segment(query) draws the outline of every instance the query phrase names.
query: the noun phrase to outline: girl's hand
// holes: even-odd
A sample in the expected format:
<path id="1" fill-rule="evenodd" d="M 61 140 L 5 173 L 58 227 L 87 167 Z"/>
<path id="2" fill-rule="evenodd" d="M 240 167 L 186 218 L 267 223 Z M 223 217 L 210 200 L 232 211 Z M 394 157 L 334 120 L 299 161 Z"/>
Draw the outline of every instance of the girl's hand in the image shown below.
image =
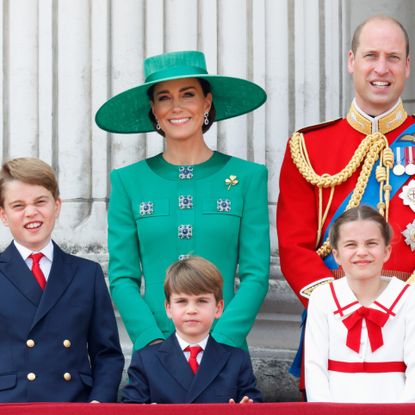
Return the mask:
<path id="1" fill-rule="evenodd" d="M 238 403 L 243 404 L 249 404 L 253 403 L 253 400 L 248 397 L 249 396 L 244 396 L 240 402 Z M 229 401 L 230 404 L 235 404 L 235 400 L 231 398 Z"/>

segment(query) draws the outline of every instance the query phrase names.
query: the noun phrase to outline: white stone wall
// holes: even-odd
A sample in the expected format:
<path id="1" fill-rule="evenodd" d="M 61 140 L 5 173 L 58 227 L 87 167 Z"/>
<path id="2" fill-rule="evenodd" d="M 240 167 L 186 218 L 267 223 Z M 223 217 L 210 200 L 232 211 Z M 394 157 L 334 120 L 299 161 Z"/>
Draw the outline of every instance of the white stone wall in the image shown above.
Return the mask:
<path id="1" fill-rule="evenodd" d="M 106 206 L 109 190 L 108 174 L 110 170 L 160 152 L 163 148 L 163 140 L 154 133 L 145 135 L 126 135 L 106 134 L 94 125 L 94 113 L 107 98 L 142 81 L 142 64 L 144 57 L 168 51 L 183 49 L 199 49 L 205 52 L 210 72 L 248 78 L 262 85 L 268 92 L 268 104 L 251 114 L 219 123 L 205 137 L 211 147 L 244 158 L 267 164 L 270 172 L 269 190 L 272 249 L 275 263 L 277 248 L 275 225 L 275 202 L 277 198 L 279 170 L 287 138 L 294 129 L 327 117 L 338 117 L 341 104 L 341 67 L 339 34 L 332 34 L 334 28 L 341 26 L 341 2 L 335 0 L 87 0 L 1 0 L 0 6 L 2 70 L 3 76 L 0 83 L 0 116 L 3 122 L 0 143 L 2 159 L 25 155 L 37 156 L 52 164 L 58 174 L 64 206 L 55 237 L 58 241 L 77 250 L 106 250 Z M 4 245 L 9 239 L 9 233 L 1 227 L 0 244 Z"/>
<path id="2" fill-rule="evenodd" d="M 210 146 L 233 155 L 266 164 L 269 169 L 269 204 L 272 246 L 272 278 L 268 304 L 258 320 L 264 322 L 262 332 L 272 331 L 273 335 L 254 335 L 250 343 L 263 346 L 291 348 L 295 346 L 287 336 L 282 344 L 278 330 L 271 330 L 276 321 L 284 321 L 290 329 L 297 324 L 298 316 L 295 299 L 279 274 L 275 214 L 280 166 L 288 136 L 295 129 L 324 118 L 338 116 L 340 107 L 341 78 L 339 33 L 333 34 L 333 28 L 339 27 L 342 7 L 338 0 L 20 0 L 1 0 L 0 6 L 2 70 L 3 76 L 0 83 L 0 116 L 3 122 L 0 143 L 0 150 L 3 159 L 21 156 L 38 156 L 51 164 L 57 172 L 63 200 L 62 214 L 55 232 L 55 240 L 76 252 L 101 254 L 106 252 L 106 208 L 110 187 L 108 178 L 110 170 L 160 152 L 163 148 L 163 140 L 156 134 L 126 135 L 108 134 L 98 129 L 94 123 L 94 115 L 99 106 L 111 96 L 143 81 L 142 66 L 144 57 L 164 52 L 183 49 L 199 49 L 205 52 L 210 72 L 247 78 L 261 84 L 268 92 L 267 104 L 251 114 L 222 122 L 212 128 L 205 137 Z M 0 245 L 4 246 L 10 239 L 7 229 L 0 227 Z"/>

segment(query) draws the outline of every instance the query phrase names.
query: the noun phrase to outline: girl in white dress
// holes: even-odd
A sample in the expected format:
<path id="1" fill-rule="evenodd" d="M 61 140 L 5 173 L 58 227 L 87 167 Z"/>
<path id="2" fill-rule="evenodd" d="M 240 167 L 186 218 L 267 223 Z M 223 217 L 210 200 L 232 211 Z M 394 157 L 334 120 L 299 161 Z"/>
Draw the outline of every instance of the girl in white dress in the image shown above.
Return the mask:
<path id="1" fill-rule="evenodd" d="M 305 380 L 308 401 L 381 403 L 379 402 L 415 402 L 415 288 L 394 277 L 382 277 L 382 265 L 390 258 L 392 233 L 390 226 L 377 211 L 367 206 L 360 206 L 344 212 L 335 222 L 330 231 L 330 240 L 335 260 L 344 269 L 345 277 L 317 288 L 312 294 L 309 304 L 305 340 Z"/>

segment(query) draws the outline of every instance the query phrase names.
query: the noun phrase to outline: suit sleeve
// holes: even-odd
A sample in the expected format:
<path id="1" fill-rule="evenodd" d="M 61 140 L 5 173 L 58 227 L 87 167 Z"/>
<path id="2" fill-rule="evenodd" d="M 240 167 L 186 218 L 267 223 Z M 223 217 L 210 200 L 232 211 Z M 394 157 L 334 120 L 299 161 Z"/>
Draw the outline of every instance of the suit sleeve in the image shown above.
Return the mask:
<path id="1" fill-rule="evenodd" d="M 305 372 L 305 383 L 307 398 L 308 402 L 331 402 L 329 383 L 328 370 L 329 329 L 328 326 L 327 314 L 323 308 L 324 301 L 321 300 L 321 291 L 328 287 L 321 287 L 312 294 L 310 299 L 307 318 L 305 334 L 304 358 Z"/>
<path id="2" fill-rule="evenodd" d="M 289 145 L 287 147 L 280 175 L 280 192 L 277 207 L 277 228 L 279 244 L 279 250 L 282 273 L 302 303 L 306 306 L 309 298 L 300 292 L 308 287 L 312 287 L 316 283 L 333 278 L 332 273 L 315 251 L 316 247 L 318 213 L 316 206 L 316 189 L 303 178 L 292 160 Z"/>
<path id="3" fill-rule="evenodd" d="M 109 259 L 109 275 L 111 294 L 118 309 L 135 349 L 141 348 L 157 338 L 164 339 L 164 335 L 157 325 L 155 318 L 140 293 L 141 283 L 141 262 L 139 252 L 139 243 L 135 220 L 132 210 L 131 202 L 118 171 L 114 170 L 111 174 L 112 188 L 108 213 L 108 237 Z"/>
<path id="4" fill-rule="evenodd" d="M 269 270 L 270 250 L 268 204 L 267 187 L 267 169 L 263 166 L 259 166 L 258 170 L 252 174 L 244 199 L 244 205 L 240 228 L 239 243 L 239 273 L 240 285 L 235 295 L 229 304 L 225 305 L 225 310 L 215 327 L 212 334 L 217 341 L 237 347 L 242 347 L 267 293 L 269 282 Z"/>
<path id="5" fill-rule="evenodd" d="M 95 291 L 93 308 L 93 312 L 90 324 L 88 342 L 88 350 L 93 378 L 93 387 L 90 394 L 90 400 L 97 400 L 101 402 L 116 402 L 118 389 L 124 365 L 124 358 L 121 350 L 117 326 L 111 301 L 101 268 L 98 264 L 96 264 L 95 277 Z"/>
<path id="6" fill-rule="evenodd" d="M 128 376 L 129 382 L 124 388 L 122 392 L 122 403 L 151 403 L 150 396 L 150 390 L 141 355 L 139 350 L 133 353 L 133 354 L 130 366 L 128 370 Z"/>
<path id="7" fill-rule="evenodd" d="M 255 376 L 253 372 L 251 361 L 250 357 L 248 352 L 243 351 L 244 356 L 238 381 L 237 396 L 238 397 L 234 398 L 236 403 L 240 402 L 244 396 L 247 396 L 255 402 L 263 402 L 261 392 L 257 389 Z"/>

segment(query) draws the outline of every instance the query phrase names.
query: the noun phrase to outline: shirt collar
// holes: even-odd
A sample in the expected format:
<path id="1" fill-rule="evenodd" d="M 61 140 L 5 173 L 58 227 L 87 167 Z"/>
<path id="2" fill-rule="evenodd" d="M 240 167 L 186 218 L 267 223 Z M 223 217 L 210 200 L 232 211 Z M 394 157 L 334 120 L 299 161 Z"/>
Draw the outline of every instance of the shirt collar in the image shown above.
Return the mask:
<path id="1" fill-rule="evenodd" d="M 407 113 L 400 98 L 397 102 L 391 109 L 386 112 L 375 117 L 373 117 L 365 113 L 357 104 L 355 99 L 354 99 L 347 115 L 347 121 L 353 128 L 366 135 L 372 134 L 378 132 L 385 134 L 399 127 L 407 119 Z"/>
<path id="2" fill-rule="evenodd" d="M 200 341 L 196 343 L 190 343 L 186 341 L 179 336 L 177 332 L 175 334 L 182 351 L 184 351 L 185 348 L 189 346 L 194 346 L 198 345 L 199 346 L 204 350 L 206 349 L 206 345 L 209 337 L 209 335 Z"/>
<path id="3" fill-rule="evenodd" d="M 43 253 L 46 258 L 50 261 L 52 262 L 53 260 L 53 249 L 54 249 L 52 241 L 50 239 L 46 246 L 39 251 L 33 251 L 22 245 L 15 240 L 13 241 L 14 243 L 16 248 L 24 260 L 26 260 L 29 256 L 31 254 L 34 252 L 39 252 Z"/>
<path id="4" fill-rule="evenodd" d="M 381 277 L 389 280 L 389 283 L 379 296 L 368 308 L 372 308 L 383 312 L 387 309 L 389 309 L 393 306 L 393 313 L 390 317 L 397 314 L 404 303 L 403 299 L 407 294 L 406 292 L 404 296 L 400 297 L 400 294 L 406 284 L 402 281 L 395 277 L 390 278 L 388 277 Z M 336 296 L 340 307 L 341 307 L 343 315 L 341 315 L 338 311 L 337 305 L 333 303 L 333 313 L 336 318 L 343 318 L 351 314 L 362 306 L 357 300 L 355 295 L 349 285 L 346 277 L 333 281 Z"/>

